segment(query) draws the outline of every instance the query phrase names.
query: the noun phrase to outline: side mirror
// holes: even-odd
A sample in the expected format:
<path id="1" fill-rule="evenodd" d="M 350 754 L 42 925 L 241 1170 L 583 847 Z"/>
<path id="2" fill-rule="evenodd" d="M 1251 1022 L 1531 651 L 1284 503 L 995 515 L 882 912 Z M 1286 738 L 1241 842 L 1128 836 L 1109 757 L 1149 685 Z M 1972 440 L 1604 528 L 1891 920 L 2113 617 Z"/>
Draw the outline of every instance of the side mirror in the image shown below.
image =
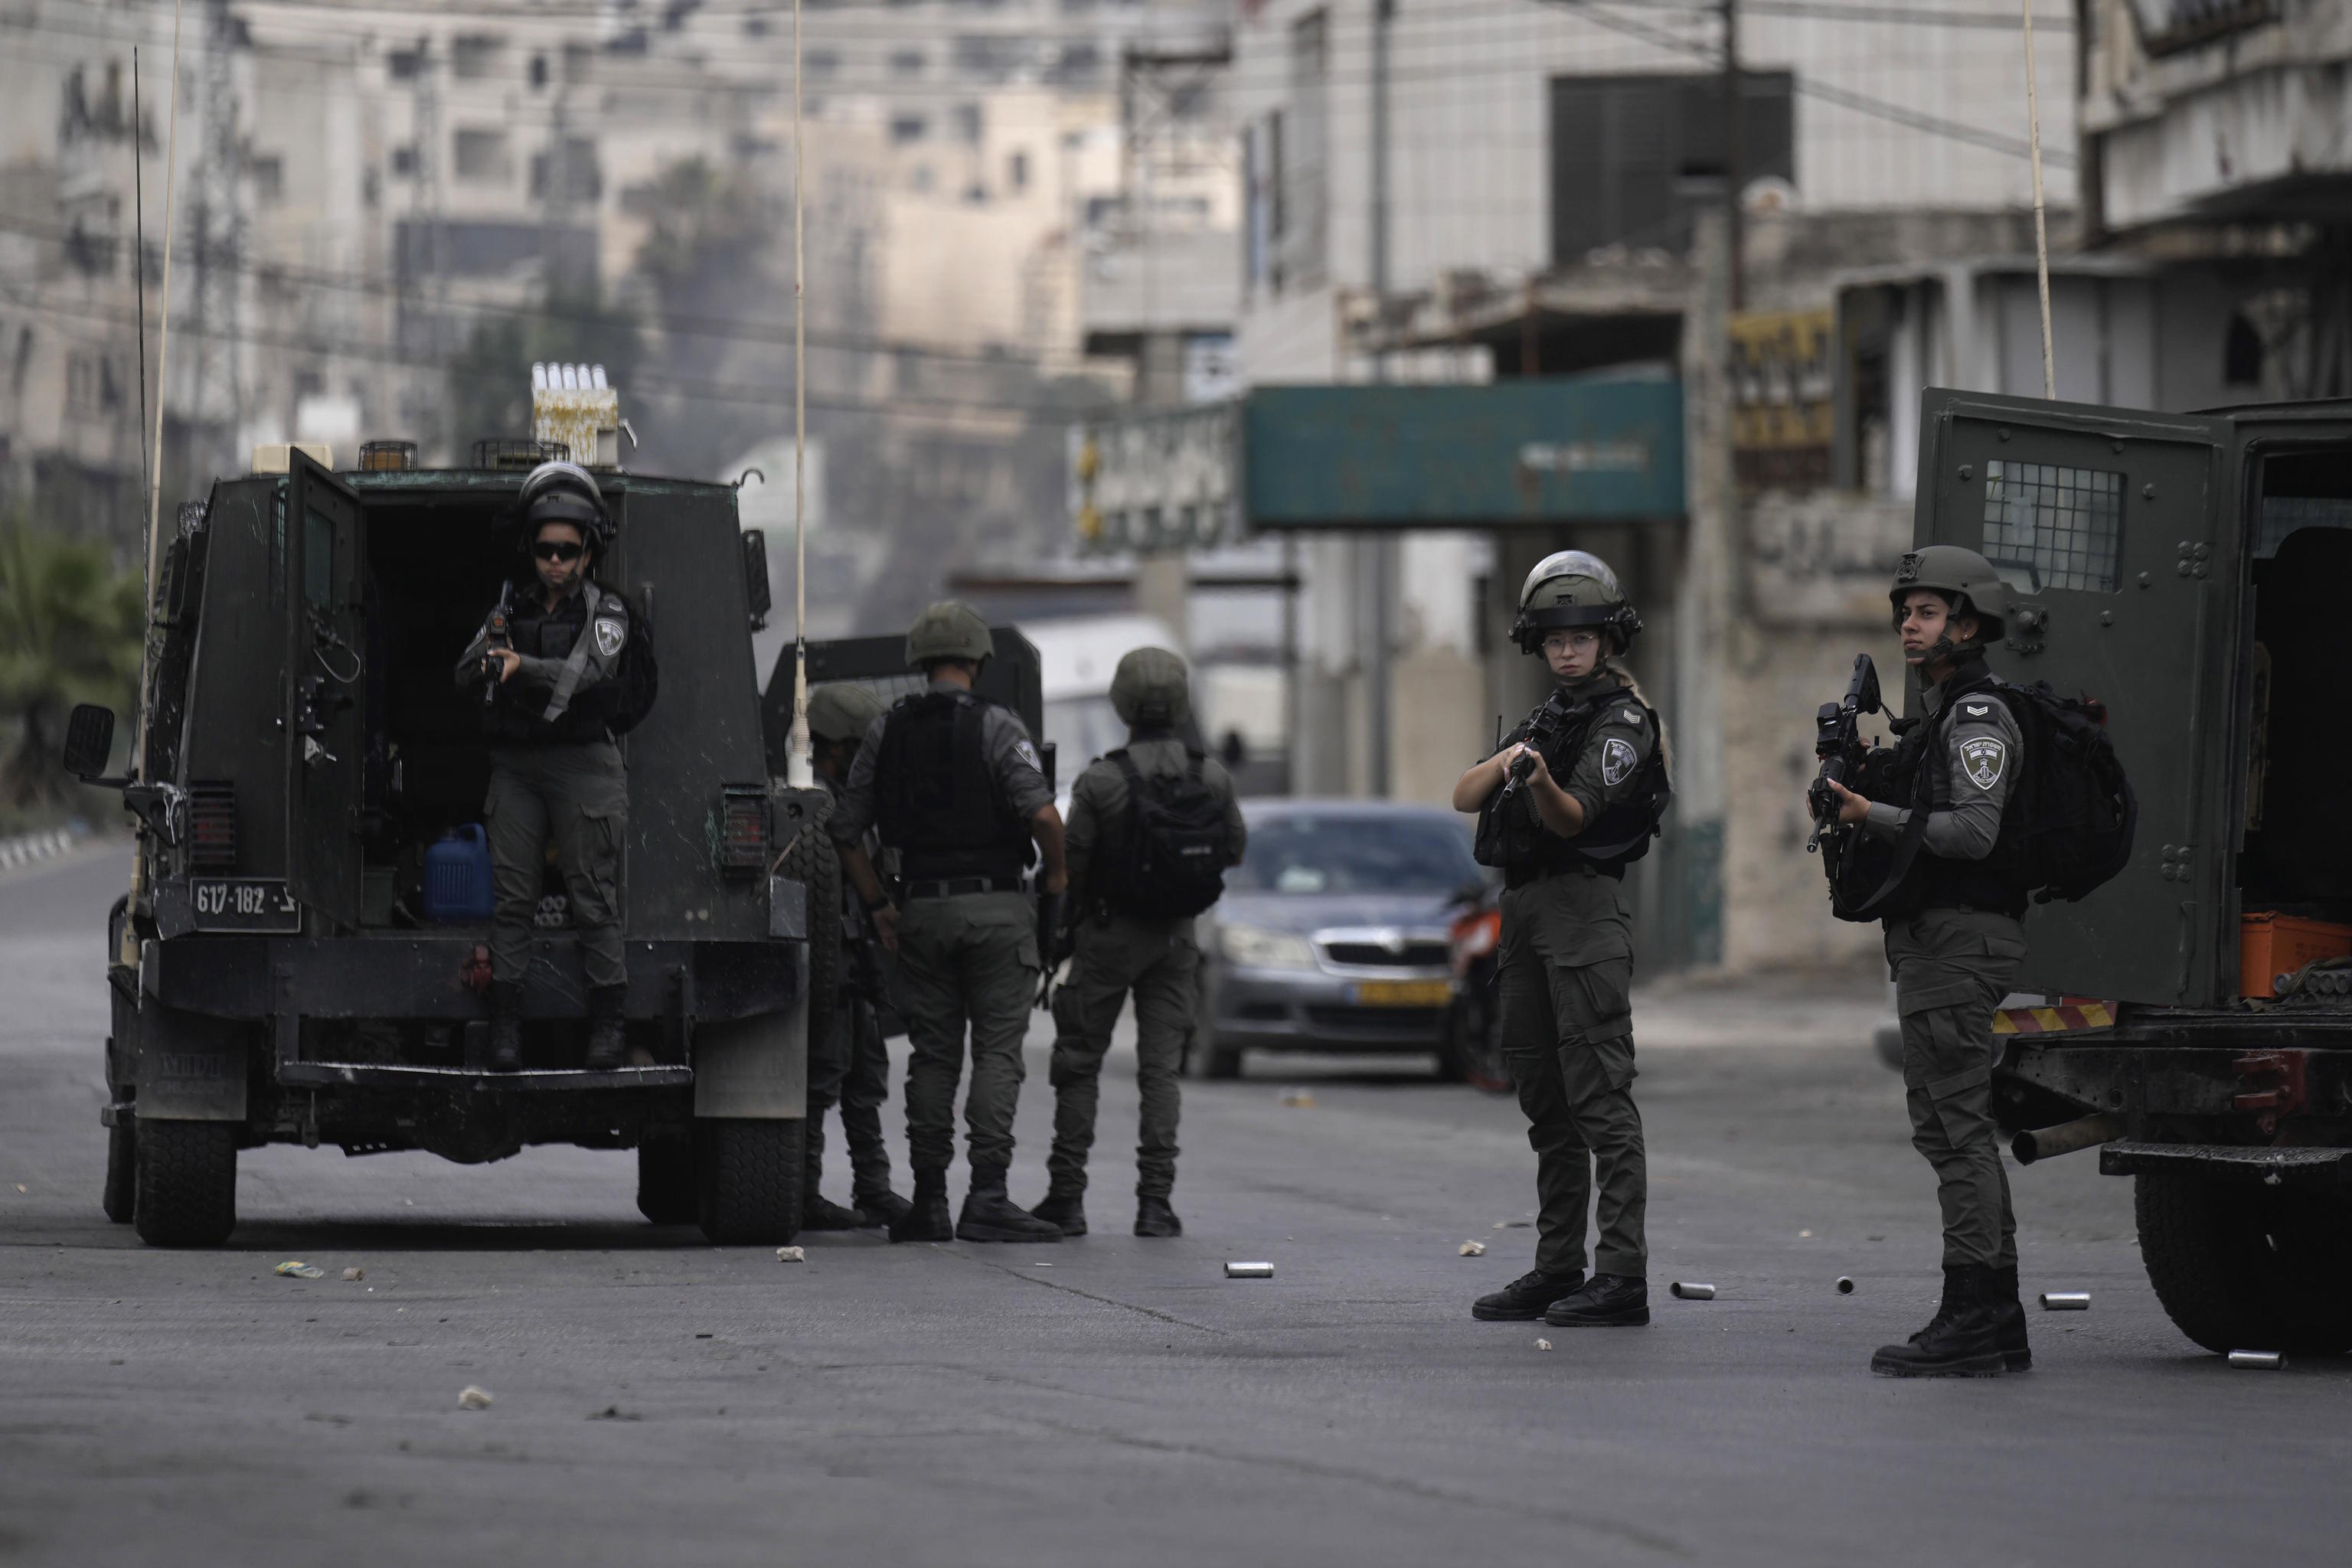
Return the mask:
<path id="1" fill-rule="evenodd" d="M 754 629 L 761 628 L 773 604 L 768 570 L 764 534 L 761 530 L 745 530 L 740 536 L 743 568 L 751 622 Z"/>
<path id="2" fill-rule="evenodd" d="M 68 773 L 86 782 L 103 776 L 111 753 L 116 717 L 109 708 L 94 704 L 79 704 L 70 712 L 63 752 L 63 766 Z"/>

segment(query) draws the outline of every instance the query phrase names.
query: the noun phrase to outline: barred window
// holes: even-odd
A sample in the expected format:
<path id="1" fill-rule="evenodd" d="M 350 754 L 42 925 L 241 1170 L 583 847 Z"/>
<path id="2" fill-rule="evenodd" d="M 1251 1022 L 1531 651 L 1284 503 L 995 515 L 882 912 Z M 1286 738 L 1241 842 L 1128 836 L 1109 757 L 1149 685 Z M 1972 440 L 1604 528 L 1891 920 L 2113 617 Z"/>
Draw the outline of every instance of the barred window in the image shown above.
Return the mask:
<path id="1" fill-rule="evenodd" d="M 2120 473 L 2045 465 L 1993 460 L 1987 463 L 1982 552 L 1994 566 L 2034 593 L 2052 589 L 2115 592 L 2120 588 L 2119 552 L 2123 477 Z"/>

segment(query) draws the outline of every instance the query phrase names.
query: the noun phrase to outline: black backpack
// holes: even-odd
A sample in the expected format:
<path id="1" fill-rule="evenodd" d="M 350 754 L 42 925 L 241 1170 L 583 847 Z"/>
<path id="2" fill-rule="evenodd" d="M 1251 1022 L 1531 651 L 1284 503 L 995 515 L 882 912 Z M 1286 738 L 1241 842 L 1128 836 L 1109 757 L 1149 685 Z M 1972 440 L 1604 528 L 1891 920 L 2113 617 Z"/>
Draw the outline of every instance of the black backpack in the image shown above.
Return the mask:
<path id="1" fill-rule="evenodd" d="M 1188 765 L 1181 773 L 1141 774 L 1124 747 L 1105 755 L 1120 769 L 1129 797 L 1118 853 L 1105 868 L 1111 876 L 1089 878 L 1103 902 L 1118 912 L 1142 919 L 1165 920 L 1198 916 L 1220 899 L 1231 847 L 1224 805 L 1202 779 L 1204 753 L 1187 748 Z"/>
<path id="2" fill-rule="evenodd" d="M 658 666 L 655 650 L 649 590 L 636 602 L 628 602 L 631 623 L 629 639 L 621 661 L 614 710 L 606 724 L 613 735 L 624 735 L 642 721 L 654 705 L 658 690 Z"/>
<path id="3" fill-rule="evenodd" d="M 2060 697 L 2046 680 L 2030 686 L 1999 683 L 2019 724 L 2029 766 L 2019 780 L 2011 808 L 2022 808 L 2017 847 L 2019 881 L 2041 901 L 2077 901 L 2115 877 L 2130 859 L 2137 826 L 2137 802 L 2106 729 L 2104 705 Z"/>

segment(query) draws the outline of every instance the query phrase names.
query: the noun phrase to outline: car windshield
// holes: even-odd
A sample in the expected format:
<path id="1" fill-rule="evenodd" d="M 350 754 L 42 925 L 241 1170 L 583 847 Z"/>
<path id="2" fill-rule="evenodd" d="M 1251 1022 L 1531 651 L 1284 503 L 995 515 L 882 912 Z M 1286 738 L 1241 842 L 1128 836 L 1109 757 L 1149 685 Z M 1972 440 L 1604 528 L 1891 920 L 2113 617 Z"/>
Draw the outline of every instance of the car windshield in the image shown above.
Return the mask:
<path id="1" fill-rule="evenodd" d="M 1229 889 L 1290 894 L 1451 892 L 1482 875 L 1472 857 L 1467 827 L 1423 815 L 1359 813 L 1323 815 L 1283 813 L 1251 824 L 1244 862 L 1227 875 Z"/>

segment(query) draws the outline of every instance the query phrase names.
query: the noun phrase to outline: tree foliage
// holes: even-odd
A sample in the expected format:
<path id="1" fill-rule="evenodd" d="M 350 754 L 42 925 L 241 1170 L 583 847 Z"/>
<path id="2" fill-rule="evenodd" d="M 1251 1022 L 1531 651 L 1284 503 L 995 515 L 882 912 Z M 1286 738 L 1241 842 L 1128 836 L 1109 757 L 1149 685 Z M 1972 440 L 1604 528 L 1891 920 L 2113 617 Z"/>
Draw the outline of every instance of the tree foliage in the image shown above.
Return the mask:
<path id="1" fill-rule="evenodd" d="M 72 788 L 59 763 L 67 715 L 75 703 L 89 701 L 126 708 L 135 695 L 145 622 L 142 587 L 138 573 L 118 571 L 104 542 L 65 537 L 33 527 L 20 516 L 0 524 L 0 715 L 17 721 L 16 741 L 0 765 L 0 800 L 18 809 L 61 803 Z"/>

